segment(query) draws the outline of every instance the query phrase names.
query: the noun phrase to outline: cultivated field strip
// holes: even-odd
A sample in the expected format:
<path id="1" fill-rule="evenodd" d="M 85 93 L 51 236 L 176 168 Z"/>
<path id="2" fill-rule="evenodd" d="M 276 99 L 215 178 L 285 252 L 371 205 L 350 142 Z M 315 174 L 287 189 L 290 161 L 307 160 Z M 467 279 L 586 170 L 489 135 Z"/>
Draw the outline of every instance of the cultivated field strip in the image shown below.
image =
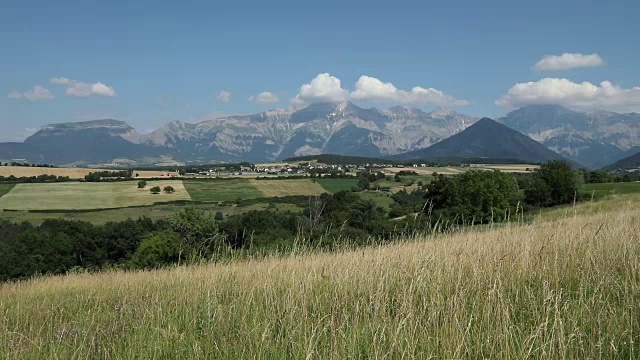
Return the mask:
<path id="1" fill-rule="evenodd" d="M 632 196 L 607 204 L 584 204 L 554 220 L 468 231 L 433 238 L 420 236 L 399 244 L 334 253 L 309 254 L 141 272 L 113 272 L 62 276 L 0 285 L 0 353 L 9 358 L 144 358 L 153 359 L 182 358 L 236 359 L 240 358 L 309 359 L 384 358 L 428 359 L 437 358 L 553 359 L 558 358 L 639 358 L 640 333 L 640 209 L 636 206 L 639 196 Z"/>
<path id="2" fill-rule="evenodd" d="M 50 183 L 18 184 L 6 194 L 0 198 L 0 209 L 9 210 L 82 210 L 116 208 L 134 206 L 151 205 L 158 202 L 167 202 L 179 200 L 191 200 L 181 181 L 165 181 L 149 181 L 146 188 L 141 189 L 137 188 L 137 182 L 133 181 L 84 183 L 78 182 Z M 174 187 L 176 193 L 170 194 L 161 193 L 156 195 L 150 193 L 149 189 L 158 185 L 161 189 L 168 185 Z"/>
<path id="3" fill-rule="evenodd" d="M 276 197 L 301 195 L 310 196 L 316 196 L 326 192 L 326 190 L 319 184 L 309 179 L 276 180 L 259 180 L 251 179 L 250 182 L 253 186 L 261 192 L 264 197 Z"/>

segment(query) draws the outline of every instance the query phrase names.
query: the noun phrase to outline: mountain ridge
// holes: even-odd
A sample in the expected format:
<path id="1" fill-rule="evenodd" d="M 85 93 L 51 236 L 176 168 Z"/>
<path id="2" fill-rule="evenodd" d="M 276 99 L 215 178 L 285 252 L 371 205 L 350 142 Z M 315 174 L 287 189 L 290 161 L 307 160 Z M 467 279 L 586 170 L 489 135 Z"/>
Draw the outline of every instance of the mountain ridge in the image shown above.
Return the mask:
<path id="1" fill-rule="evenodd" d="M 24 141 L 28 146 L 14 144 L 1 147 L 0 159 L 26 158 L 31 161 L 63 164 L 79 162 L 104 163 L 116 158 L 124 158 L 151 164 L 159 157 L 184 162 L 231 161 L 245 161 L 267 162 L 290 157 L 328 153 L 347 155 L 358 154 L 377 157 L 386 157 L 426 148 L 464 130 L 476 122 L 477 118 L 441 108 L 428 112 L 418 108 L 399 105 L 384 109 L 366 109 L 349 102 L 317 103 L 298 110 L 273 109 L 255 114 L 227 116 L 194 123 L 179 121 L 169 122 L 147 134 L 141 134 L 124 121 L 112 119 L 48 124 Z M 579 112 L 554 105 L 531 105 L 511 112 L 496 120 L 530 137 L 569 159 L 593 168 L 598 168 L 623 158 L 632 146 L 640 146 L 640 115 L 635 113 L 623 114 L 598 110 Z"/>

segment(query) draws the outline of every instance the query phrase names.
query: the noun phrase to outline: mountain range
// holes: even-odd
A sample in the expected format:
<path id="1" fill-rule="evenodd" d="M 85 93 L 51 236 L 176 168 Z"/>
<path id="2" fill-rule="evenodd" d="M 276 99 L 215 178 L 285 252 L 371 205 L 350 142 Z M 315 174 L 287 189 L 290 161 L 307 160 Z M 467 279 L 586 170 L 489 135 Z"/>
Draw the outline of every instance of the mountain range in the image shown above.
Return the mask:
<path id="1" fill-rule="evenodd" d="M 478 118 L 443 109 L 428 112 L 404 106 L 398 106 L 387 109 L 365 109 L 348 102 L 335 103 L 318 103 L 299 110 L 276 109 L 252 115 L 230 116 L 206 121 L 195 124 L 177 121 L 171 122 L 148 134 L 139 134 L 125 122 L 111 119 L 47 125 L 21 143 L 0 143 L 0 160 L 22 159 L 40 163 L 86 165 L 125 164 L 149 165 L 174 162 L 201 163 L 220 161 L 267 162 L 291 157 L 324 153 L 381 158 L 421 150 L 459 133 L 477 122 Z M 496 121 L 527 136 L 570 160 L 592 168 L 599 168 L 632 154 L 635 146 L 640 146 L 640 113 L 623 114 L 601 111 L 580 112 L 553 105 L 534 105 L 515 110 Z M 506 149 L 507 145 L 485 140 L 486 153 L 501 153 L 505 151 L 523 156 L 531 145 L 528 141 L 524 149 Z M 464 148 L 472 149 L 467 142 L 457 140 L 457 153 L 465 153 Z M 549 157 L 548 153 L 545 157 L 521 159 L 540 162 Z M 524 139 L 518 137 L 512 144 L 525 145 Z M 476 135 L 490 138 L 490 133 Z"/>
<path id="2" fill-rule="evenodd" d="M 634 147 L 640 145 L 640 114 L 636 113 L 619 114 L 612 112 L 597 110 L 583 112 L 573 111 L 557 105 L 534 105 L 515 110 L 497 120 L 509 127 L 525 134 L 563 156 L 592 168 L 600 168 L 631 154 L 625 153 Z"/>

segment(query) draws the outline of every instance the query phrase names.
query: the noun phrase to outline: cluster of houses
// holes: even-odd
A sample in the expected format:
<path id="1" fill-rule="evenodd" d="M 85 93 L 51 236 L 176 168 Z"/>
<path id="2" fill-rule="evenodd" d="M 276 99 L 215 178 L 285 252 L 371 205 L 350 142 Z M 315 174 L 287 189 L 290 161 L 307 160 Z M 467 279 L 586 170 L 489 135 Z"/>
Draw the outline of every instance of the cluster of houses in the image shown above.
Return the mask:
<path id="1" fill-rule="evenodd" d="M 221 177 L 236 176 L 286 175 L 306 175 L 316 173 L 324 174 L 335 173 L 353 173 L 369 169 L 402 168 L 425 168 L 428 164 L 412 164 L 408 165 L 386 164 L 371 163 L 361 164 L 334 165 L 305 163 L 299 164 L 276 164 L 256 165 L 242 166 L 231 169 L 223 167 L 200 171 L 196 173 L 189 173 L 183 174 L 188 177 L 203 176 Z"/>

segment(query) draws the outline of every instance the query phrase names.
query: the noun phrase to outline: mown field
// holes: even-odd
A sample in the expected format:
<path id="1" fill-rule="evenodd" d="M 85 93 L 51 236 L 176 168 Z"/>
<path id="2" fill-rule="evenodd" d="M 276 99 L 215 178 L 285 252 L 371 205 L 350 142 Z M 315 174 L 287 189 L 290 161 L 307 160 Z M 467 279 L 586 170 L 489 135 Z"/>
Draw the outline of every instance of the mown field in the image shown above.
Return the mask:
<path id="1" fill-rule="evenodd" d="M 261 193 L 263 197 L 270 197 L 293 196 L 298 195 L 317 196 L 327 191 L 319 184 L 309 179 L 277 180 L 260 180 L 252 179 L 248 181 Z"/>
<path id="2" fill-rule="evenodd" d="M 151 205 L 155 203 L 182 200 L 190 200 L 189 195 L 183 186 L 181 181 L 149 181 L 146 188 L 138 190 L 136 181 L 83 183 L 79 182 L 49 183 L 17 184 L 12 190 L 0 198 L 0 209 L 21 210 L 83 210 L 128 207 L 132 206 Z M 175 193 L 171 194 L 162 193 L 155 195 L 148 190 L 155 186 L 163 187 L 170 186 L 175 188 Z"/>
<path id="3" fill-rule="evenodd" d="M 208 179 L 198 180 L 183 180 L 184 187 L 190 195 L 192 200 L 197 201 L 211 202 L 230 201 L 234 201 L 237 199 L 249 199 L 261 197 L 261 193 L 250 183 L 249 179 Z"/>
<path id="4" fill-rule="evenodd" d="M 206 358 L 227 359 L 248 358 L 496 358 L 503 359 L 526 358 L 638 358 L 640 339 L 640 221 L 639 195 L 630 195 L 576 206 L 571 216 L 448 234 L 435 237 L 419 236 L 391 245 L 326 253 L 299 253 L 287 256 L 140 272 L 112 272 L 39 278 L 24 282 L 0 284 L 0 353 L 7 358 Z"/>

